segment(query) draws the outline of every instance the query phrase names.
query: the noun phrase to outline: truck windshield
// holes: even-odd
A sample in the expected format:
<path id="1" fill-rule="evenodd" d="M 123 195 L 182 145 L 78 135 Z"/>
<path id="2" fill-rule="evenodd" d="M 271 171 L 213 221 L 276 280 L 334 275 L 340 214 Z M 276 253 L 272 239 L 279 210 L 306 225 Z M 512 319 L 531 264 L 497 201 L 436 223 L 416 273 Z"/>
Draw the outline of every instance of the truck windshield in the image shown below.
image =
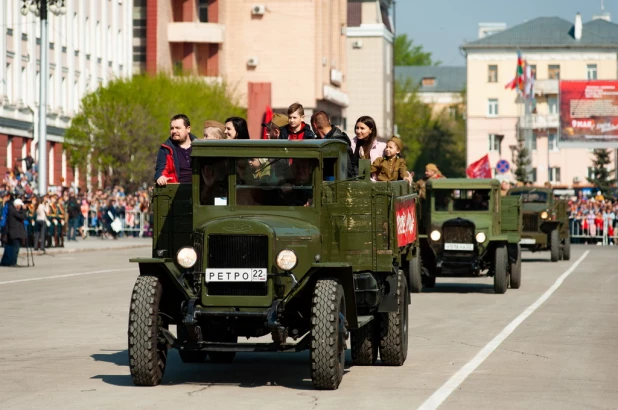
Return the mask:
<path id="1" fill-rule="evenodd" d="M 251 206 L 313 206 L 313 184 L 315 171 L 318 166 L 318 159 L 284 158 L 203 158 L 200 164 L 200 204 L 205 205 L 229 205 L 229 178 L 234 174 L 236 182 L 234 189 L 236 194 L 236 205 Z"/>
<path id="2" fill-rule="evenodd" d="M 514 191 L 509 193 L 509 196 L 520 196 L 523 203 L 546 203 L 548 199 L 548 194 L 545 192 L 530 190 L 532 191 Z"/>
<path id="3" fill-rule="evenodd" d="M 439 212 L 460 211 L 489 211 L 490 193 L 490 189 L 434 189 L 435 211 Z"/>

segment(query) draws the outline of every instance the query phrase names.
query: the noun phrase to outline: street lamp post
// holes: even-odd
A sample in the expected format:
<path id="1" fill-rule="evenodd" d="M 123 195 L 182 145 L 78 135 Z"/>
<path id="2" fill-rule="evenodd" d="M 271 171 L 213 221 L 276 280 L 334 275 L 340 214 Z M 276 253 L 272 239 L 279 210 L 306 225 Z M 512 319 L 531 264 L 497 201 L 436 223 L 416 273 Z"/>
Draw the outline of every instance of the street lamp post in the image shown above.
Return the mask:
<path id="1" fill-rule="evenodd" d="M 40 73 L 39 84 L 40 88 L 39 109 L 39 134 L 38 142 L 39 146 L 38 171 L 38 191 L 39 195 L 43 195 L 47 193 L 47 130 L 46 118 L 47 96 L 48 64 L 48 53 L 49 45 L 47 35 L 48 28 L 47 17 L 48 10 L 57 16 L 67 13 L 64 4 L 64 0 L 22 0 L 23 4 L 21 10 L 22 15 L 26 16 L 30 12 L 39 17 L 40 17 Z"/>

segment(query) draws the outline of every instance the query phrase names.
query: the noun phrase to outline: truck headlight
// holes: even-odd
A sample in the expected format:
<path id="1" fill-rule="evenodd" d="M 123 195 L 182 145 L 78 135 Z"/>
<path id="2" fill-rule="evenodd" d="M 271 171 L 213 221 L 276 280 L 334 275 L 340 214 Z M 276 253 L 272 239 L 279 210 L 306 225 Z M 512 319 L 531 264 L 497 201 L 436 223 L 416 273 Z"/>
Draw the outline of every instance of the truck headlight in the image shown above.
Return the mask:
<path id="1" fill-rule="evenodd" d="M 184 268 L 190 268 L 194 266 L 197 260 L 197 254 L 195 250 L 191 247 L 184 247 L 179 250 L 177 254 L 177 261 L 180 266 Z"/>
<path id="2" fill-rule="evenodd" d="M 288 271 L 292 270 L 297 264 L 297 256 L 293 251 L 289 250 L 283 250 L 278 253 L 276 260 L 276 264 L 281 270 Z"/>
<path id="3" fill-rule="evenodd" d="M 476 240 L 478 243 L 482 243 L 486 240 L 486 236 L 485 233 L 481 232 L 480 232 L 476 234 Z"/>
<path id="4" fill-rule="evenodd" d="M 441 237 L 441 233 L 437 230 L 431 231 L 430 238 L 435 242 L 439 241 Z"/>
<path id="5" fill-rule="evenodd" d="M 543 211 L 540 216 L 542 220 L 543 219 L 547 219 L 548 217 L 548 213 L 545 211 Z"/>

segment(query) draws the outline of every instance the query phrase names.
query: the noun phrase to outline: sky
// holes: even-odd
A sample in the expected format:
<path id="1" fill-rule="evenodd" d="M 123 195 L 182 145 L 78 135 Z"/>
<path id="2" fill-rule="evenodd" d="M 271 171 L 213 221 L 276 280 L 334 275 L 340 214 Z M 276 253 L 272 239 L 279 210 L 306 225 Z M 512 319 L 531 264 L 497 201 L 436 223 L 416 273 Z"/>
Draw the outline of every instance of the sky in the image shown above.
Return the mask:
<path id="1" fill-rule="evenodd" d="M 601 12 L 601 0 L 396 0 L 395 22 L 397 35 L 404 33 L 416 43 L 423 45 L 424 50 L 431 52 L 433 60 L 440 60 L 442 65 L 451 66 L 465 66 L 465 59 L 459 47 L 464 43 L 476 40 L 478 36 L 478 22 L 502 22 L 507 24 L 507 29 L 536 18 L 556 16 L 569 21 L 574 21 L 576 13 L 580 11 L 584 23 L 590 21 L 593 15 Z M 612 22 L 618 23 L 618 0 L 603 0 L 605 11 L 611 13 Z"/>

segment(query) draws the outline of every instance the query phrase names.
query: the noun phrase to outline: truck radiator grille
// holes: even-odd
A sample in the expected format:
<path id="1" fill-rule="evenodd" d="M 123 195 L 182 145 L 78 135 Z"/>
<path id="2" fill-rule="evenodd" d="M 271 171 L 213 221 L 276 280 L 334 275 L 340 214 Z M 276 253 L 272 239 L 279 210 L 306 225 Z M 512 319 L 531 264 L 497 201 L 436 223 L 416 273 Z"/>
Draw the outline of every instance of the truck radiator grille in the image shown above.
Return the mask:
<path id="1" fill-rule="evenodd" d="M 264 235 L 208 235 L 208 243 L 207 268 L 269 268 L 268 259 L 269 252 L 268 243 L 268 237 Z M 207 294 L 214 296 L 268 296 L 268 282 L 254 283 L 232 282 L 209 282 L 207 286 Z"/>
<path id="2" fill-rule="evenodd" d="M 443 229 L 443 237 L 445 243 L 474 243 L 474 235 L 475 231 L 474 227 L 468 226 L 458 226 L 454 227 L 444 226 Z"/>
<path id="3" fill-rule="evenodd" d="M 263 235 L 208 235 L 208 268 L 268 268 L 268 237 Z"/>
<path id="4" fill-rule="evenodd" d="M 523 217 L 523 231 L 538 231 L 539 227 L 537 214 L 524 214 Z"/>

